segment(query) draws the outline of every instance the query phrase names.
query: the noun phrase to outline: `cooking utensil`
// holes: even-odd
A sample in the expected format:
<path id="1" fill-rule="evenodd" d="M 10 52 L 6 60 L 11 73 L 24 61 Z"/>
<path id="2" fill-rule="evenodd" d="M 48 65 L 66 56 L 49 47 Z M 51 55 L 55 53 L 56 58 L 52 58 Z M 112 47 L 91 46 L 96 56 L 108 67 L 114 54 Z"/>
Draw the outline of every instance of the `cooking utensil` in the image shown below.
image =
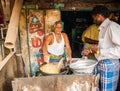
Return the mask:
<path id="1" fill-rule="evenodd" d="M 39 71 L 43 74 L 41 75 L 48 76 L 52 75 L 50 76 L 55 75 L 63 75 L 67 74 L 67 70 L 65 70 L 61 72 L 58 74 L 52 74 L 44 72 L 41 70 Z"/>
<path id="2" fill-rule="evenodd" d="M 50 75 L 64 75 L 68 73 L 66 72 L 68 72 L 66 68 L 63 68 L 63 63 L 62 66 L 61 65 L 61 63 L 59 64 L 61 67 L 60 69 L 58 69 L 58 64 L 59 62 L 54 62 L 52 63 L 45 63 L 42 65 L 41 65 L 39 70 L 40 70 L 40 73 L 43 73 L 41 74 L 45 76 Z M 49 64 L 56 64 L 57 65 L 56 68 L 57 66 L 56 70 L 61 70 L 60 71 L 59 73 L 53 73 L 53 70 L 52 72 L 52 73 L 51 73 L 47 71 L 45 71 L 41 70 L 41 66 L 42 68 L 44 66 L 46 68 L 45 66 L 48 65 Z M 47 68 L 48 69 L 49 71 L 51 70 Z M 63 60 L 64 59 L 60 60 L 63 61 Z M 54 66 L 53 69 L 55 69 Z"/>
<path id="3" fill-rule="evenodd" d="M 64 68 L 65 68 L 65 63 L 64 65 L 65 58 L 64 57 L 62 58 L 61 59 L 58 64 L 58 69 L 60 70 Z"/>
<path id="4" fill-rule="evenodd" d="M 70 64 L 70 69 L 72 69 L 73 73 L 76 74 L 86 73 L 90 73 L 90 75 L 93 71 L 93 70 L 97 63 L 97 61 L 88 59 L 79 59 L 79 60 Z"/>

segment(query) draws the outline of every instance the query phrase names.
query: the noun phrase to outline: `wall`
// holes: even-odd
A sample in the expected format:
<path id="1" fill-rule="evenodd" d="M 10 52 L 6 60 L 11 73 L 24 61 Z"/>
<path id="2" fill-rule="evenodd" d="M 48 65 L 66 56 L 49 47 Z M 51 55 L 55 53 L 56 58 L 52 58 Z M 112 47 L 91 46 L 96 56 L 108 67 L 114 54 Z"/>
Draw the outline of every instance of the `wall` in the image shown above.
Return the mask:
<path id="1" fill-rule="evenodd" d="M 12 82 L 13 86 L 13 91 L 98 91 L 96 90 L 98 85 L 99 75 L 97 76 L 85 74 L 84 75 L 82 74 L 80 75 L 66 75 L 50 76 L 44 76 L 38 77 L 24 78 L 16 79 Z M 34 79 L 34 83 L 33 81 Z"/>
<path id="2" fill-rule="evenodd" d="M 0 66 L 5 63 L 5 64 L 2 68 L 1 70 L 0 68 L 0 91 L 12 91 L 12 86 L 11 82 L 16 76 L 17 78 L 17 65 L 15 55 L 12 53 L 11 53 L 2 61 L 4 62 L 0 62 Z"/>

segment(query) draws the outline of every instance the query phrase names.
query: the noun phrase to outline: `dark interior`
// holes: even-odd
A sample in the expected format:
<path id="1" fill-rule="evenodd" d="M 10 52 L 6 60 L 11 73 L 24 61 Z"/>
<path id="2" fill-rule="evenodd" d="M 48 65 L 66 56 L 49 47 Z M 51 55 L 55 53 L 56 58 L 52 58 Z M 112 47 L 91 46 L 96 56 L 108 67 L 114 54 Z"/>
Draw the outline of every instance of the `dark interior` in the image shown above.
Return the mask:
<path id="1" fill-rule="evenodd" d="M 81 39 L 81 36 L 83 32 L 87 27 L 93 23 L 92 21 L 92 17 L 91 16 L 90 11 L 61 11 L 61 18 L 64 23 L 64 32 L 66 32 L 69 38 L 71 47 L 72 49 L 72 56 L 75 57 L 81 57 L 81 52 L 83 48 L 83 43 Z M 73 35 L 72 31 L 72 30 L 75 31 Z M 73 36 L 75 37 L 73 39 L 72 35 Z"/>

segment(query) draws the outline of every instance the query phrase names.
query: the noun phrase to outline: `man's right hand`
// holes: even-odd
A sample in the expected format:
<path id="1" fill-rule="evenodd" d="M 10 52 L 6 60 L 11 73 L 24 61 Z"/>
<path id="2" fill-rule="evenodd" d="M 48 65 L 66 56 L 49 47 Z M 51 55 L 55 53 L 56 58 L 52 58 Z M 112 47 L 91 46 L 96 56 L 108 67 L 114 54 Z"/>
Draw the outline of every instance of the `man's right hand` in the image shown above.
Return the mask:
<path id="1" fill-rule="evenodd" d="M 89 49 L 84 49 L 81 54 L 84 55 L 89 55 L 90 51 Z"/>

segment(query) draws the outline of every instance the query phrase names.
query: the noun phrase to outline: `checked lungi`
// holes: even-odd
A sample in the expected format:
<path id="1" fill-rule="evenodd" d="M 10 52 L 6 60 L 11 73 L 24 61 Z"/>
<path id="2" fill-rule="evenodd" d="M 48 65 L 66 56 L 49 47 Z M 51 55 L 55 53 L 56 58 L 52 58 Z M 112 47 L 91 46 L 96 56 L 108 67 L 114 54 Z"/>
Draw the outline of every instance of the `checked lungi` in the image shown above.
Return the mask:
<path id="1" fill-rule="evenodd" d="M 120 65 L 119 64 L 119 60 L 113 59 L 107 59 L 99 61 L 95 68 L 95 72 L 94 70 L 95 74 L 100 74 L 100 84 L 99 87 L 100 85 L 99 90 L 102 91 L 116 91 L 118 82 L 119 80 L 118 81 L 119 77 L 119 71 Z"/>

